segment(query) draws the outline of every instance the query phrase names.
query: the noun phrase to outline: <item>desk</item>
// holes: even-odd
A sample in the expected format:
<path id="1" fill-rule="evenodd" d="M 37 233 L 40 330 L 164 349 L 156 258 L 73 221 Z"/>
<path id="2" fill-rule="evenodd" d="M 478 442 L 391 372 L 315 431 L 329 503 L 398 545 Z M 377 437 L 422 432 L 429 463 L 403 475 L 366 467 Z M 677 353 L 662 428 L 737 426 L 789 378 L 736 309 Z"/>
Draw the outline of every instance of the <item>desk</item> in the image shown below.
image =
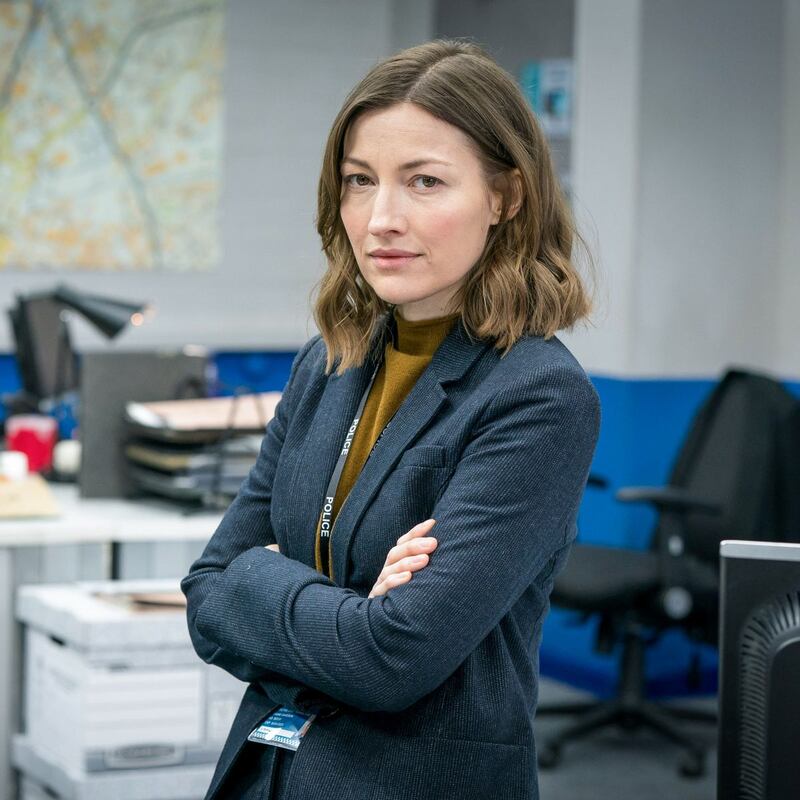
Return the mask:
<path id="1" fill-rule="evenodd" d="M 222 516 L 220 512 L 199 512 L 184 516 L 179 508 L 157 498 L 151 500 L 81 499 L 75 485 L 57 485 L 52 487 L 62 514 L 59 518 L 32 520 L 0 520 L 0 798 L 11 800 L 16 797 L 16 781 L 10 760 L 12 735 L 21 729 L 22 645 L 21 628 L 15 618 L 15 597 L 18 586 L 25 584 L 107 579 L 111 576 L 112 544 L 121 546 L 121 578 L 181 577 L 214 531 Z"/>

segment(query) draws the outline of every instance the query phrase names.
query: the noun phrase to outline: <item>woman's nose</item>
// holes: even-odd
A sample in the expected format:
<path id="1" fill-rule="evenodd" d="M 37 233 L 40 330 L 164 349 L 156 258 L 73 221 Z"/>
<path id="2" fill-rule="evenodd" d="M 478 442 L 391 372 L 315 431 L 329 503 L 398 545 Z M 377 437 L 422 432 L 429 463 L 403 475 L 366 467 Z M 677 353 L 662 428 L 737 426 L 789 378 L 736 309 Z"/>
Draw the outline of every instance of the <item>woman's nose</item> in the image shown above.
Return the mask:
<path id="1" fill-rule="evenodd" d="M 403 234 L 407 223 L 401 200 L 397 193 L 390 188 L 381 187 L 375 194 L 368 225 L 368 232 L 374 236 L 378 236 L 394 232 Z"/>

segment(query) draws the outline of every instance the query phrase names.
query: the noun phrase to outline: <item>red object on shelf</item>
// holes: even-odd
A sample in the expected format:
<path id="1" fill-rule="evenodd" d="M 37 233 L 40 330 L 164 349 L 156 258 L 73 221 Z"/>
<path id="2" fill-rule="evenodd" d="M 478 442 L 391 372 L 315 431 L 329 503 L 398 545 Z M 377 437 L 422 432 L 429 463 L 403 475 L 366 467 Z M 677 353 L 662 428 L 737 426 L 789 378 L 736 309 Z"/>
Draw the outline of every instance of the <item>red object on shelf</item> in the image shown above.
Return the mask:
<path id="1" fill-rule="evenodd" d="M 57 422 L 54 418 L 43 415 L 17 415 L 8 418 L 5 423 L 6 435 L 6 446 L 8 450 L 23 452 L 27 455 L 30 472 L 39 472 L 51 469 L 52 463 L 53 450 L 58 438 L 58 429 Z"/>

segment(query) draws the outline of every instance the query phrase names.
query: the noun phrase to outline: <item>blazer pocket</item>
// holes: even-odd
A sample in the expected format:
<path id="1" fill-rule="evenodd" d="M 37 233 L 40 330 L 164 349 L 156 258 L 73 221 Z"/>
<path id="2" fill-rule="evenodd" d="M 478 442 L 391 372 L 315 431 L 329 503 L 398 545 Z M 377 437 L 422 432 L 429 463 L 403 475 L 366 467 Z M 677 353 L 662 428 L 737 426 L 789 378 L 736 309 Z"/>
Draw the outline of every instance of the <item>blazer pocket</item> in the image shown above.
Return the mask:
<path id="1" fill-rule="evenodd" d="M 428 800 L 483 800 L 494 797 L 501 797 L 505 800 L 526 800 L 532 796 L 533 775 L 530 766 L 528 749 L 521 745 L 505 744 L 467 740 L 452 740 L 427 737 L 392 737 L 391 745 L 386 749 L 377 780 L 378 788 L 373 800 L 407 800 L 413 798 Z"/>
<path id="2" fill-rule="evenodd" d="M 437 445 L 424 445 L 407 449 L 402 455 L 398 464 L 398 468 L 405 467 L 426 467 L 439 468 L 448 466 L 447 451 L 445 447 Z"/>

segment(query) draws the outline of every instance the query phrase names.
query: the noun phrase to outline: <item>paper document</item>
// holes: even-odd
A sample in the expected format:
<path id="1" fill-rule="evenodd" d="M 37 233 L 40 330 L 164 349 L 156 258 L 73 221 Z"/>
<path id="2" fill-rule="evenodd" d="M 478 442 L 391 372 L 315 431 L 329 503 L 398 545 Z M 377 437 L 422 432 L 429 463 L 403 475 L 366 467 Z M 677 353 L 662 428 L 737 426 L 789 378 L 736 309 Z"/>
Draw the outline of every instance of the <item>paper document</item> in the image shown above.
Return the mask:
<path id="1" fill-rule="evenodd" d="M 238 430 L 261 430 L 272 417 L 281 395 L 280 391 L 242 395 L 237 398 L 226 397 L 140 403 L 132 402 L 126 404 L 125 413 L 129 421 L 146 428 L 168 428 L 178 431 L 204 431 L 233 429 Z"/>
<path id="2" fill-rule="evenodd" d="M 0 480 L 0 518 L 11 519 L 60 516 L 60 511 L 50 488 L 46 481 L 39 474 L 31 474 L 20 481 Z"/>

